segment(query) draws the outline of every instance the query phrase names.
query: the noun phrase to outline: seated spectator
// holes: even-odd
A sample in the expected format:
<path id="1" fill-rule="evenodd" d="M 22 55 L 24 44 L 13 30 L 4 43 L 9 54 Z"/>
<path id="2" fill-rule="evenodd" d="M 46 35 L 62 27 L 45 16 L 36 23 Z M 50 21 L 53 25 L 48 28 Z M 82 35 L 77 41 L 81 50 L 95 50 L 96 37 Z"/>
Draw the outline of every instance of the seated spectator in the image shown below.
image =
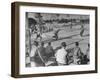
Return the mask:
<path id="1" fill-rule="evenodd" d="M 52 46 L 51 47 L 51 42 L 49 42 L 47 47 L 46 48 L 45 52 L 46 51 L 47 58 L 49 58 L 53 56 L 54 56 L 54 50 Z"/>
<path id="2" fill-rule="evenodd" d="M 37 62 L 39 62 L 41 66 L 45 66 L 45 63 L 47 60 L 45 49 L 44 44 L 45 43 L 41 42 L 40 46 L 37 50 L 37 54 L 40 59 L 41 60 Z"/>
<path id="3" fill-rule="evenodd" d="M 85 56 L 81 59 L 81 64 L 88 64 L 89 60 L 87 57 L 87 55 L 83 55 Z"/>
<path id="4" fill-rule="evenodd" d="M 61 44 L 61 49 L 58 50 L 55 54 L 56 60 L 59 66 L 64 65 L 68 64 L 67 63 L 66 59 L 67 60 L 66 58 L 67 54 L 65 47 L 66 49 L 66 44 L 67 43 L 63 42 Z"/>

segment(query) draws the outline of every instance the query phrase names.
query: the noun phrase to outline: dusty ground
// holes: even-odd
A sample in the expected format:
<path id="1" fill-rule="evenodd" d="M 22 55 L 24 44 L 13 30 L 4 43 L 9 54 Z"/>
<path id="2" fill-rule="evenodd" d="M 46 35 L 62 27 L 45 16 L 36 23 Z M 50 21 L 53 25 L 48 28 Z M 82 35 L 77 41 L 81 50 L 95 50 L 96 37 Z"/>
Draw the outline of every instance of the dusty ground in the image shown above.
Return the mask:
<path id="1" fill-rule="evenodd" d="M 87 49 L 89 41 L 89 24 L 85 24 L 84 27 L 84 31 L 83 36 L 80 36 L 80 34 L 81 30 L 82 30 L 80 25 L 76 25 L 72 27 L 74 28 L 70 29 L 69 27 L 65 28 L 67 27 L 63 28 L 61 28 L 61 30 L 58 34 L 59 37 L 58 40 L 54 40 L 52 37 L 54 32 L 50 32 L 46 33 L 43 34 L 43 39 L 41 40 L 45 42 L 45 46 L 48 44 L 46 43 L 50 41 L 51 42 L 54 49 L 56 49 L 56 47 L 60 46 L 61 42 L 66 42 L 67 46 L 66 49 L 73 48 L 75 47 L 75 42 L 79 42 L 79 45 L 83 53 L 85 53 Z M 32 42 L 33 42 L 35 38 L 35 34 L 33 34 L 32 37 Z M 28 59 L 29 61 L 29 57 L 26 58 L 26 63 Z M 30 62 L 33 64 L 35 63 Z"/>

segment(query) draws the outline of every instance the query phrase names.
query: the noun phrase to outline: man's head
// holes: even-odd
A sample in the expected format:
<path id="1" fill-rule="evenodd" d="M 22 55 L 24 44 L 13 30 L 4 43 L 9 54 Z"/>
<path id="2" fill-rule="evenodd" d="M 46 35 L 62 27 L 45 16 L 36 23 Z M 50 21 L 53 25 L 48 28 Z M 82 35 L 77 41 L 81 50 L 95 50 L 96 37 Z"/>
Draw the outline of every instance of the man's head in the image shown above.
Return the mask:
<path id="1" fill-rule="evenodd" d="M 41 46 L 44 46 L 44 42 L 41 42 Z"/>
<path id="2" fill-rule="evenodd" d="M 90 44 L 88 42 L 88 47 L 90 47 Z"/>
<path id="3" fill-rule="evenodd" d="M 64 41 L 63 43 L 62 41 L 61 46 L 65 48 L 66 47 L 66 43 Z"/>
<path id="4" fill-rule="evenodd" d="M 48 42 L 48 45 L 51 45 L 51 42 Z"/>
<path id="5" fill-rule="evenodd" d="M 38 42 L 36 41 L 34 41 L 34 45 L 37 46 L 38 46 Z"/>
<path id="6" fill-rule="evenodd" d="M 79 43 L 77 42 L 74 44 L 77 46 L 79 46 Z"/>

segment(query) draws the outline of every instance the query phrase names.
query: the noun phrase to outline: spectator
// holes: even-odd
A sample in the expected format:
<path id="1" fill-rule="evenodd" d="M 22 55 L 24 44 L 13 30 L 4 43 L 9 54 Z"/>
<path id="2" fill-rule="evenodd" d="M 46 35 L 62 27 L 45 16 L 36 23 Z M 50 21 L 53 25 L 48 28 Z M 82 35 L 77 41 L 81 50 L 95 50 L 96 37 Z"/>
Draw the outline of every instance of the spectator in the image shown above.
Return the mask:
<path id="1" fill-rule="evenodd" d="M 33 43 L 30 55 L 31 66 L 36 66 L 35 58 L 37 49 L 38 49 L 38 42 L 36 41 L 34 41 L 34 45 Z"/>
<path id="2" fill-rule="evenodd" d="M 88 47 L 86 51 L 87 58 L 89 59 L 90 49 L 90 44 L 88 44 Z"/>
<path id="3" fill-rule="evenodd" d="M 62 65 L 66 65 L 68 63 L 66 62 L 67 58 L 66 60 L 67 53 L 65 49 L 66 48 L 66 44 L 67 43 L 63 42 L 61 44 L 61 49 L 58 50 L 55 55 L 56 59 L 57 62 L 59 66 Z"/>
<path id="4" fill-rule="evenodd" d="M 81 62 L 81 64 L 88 64 L 89 60 L 90 48 L 90 44 L 88 44 L 88 47 L 86 51 L 86 55 L 85 53 L 84 56 Z"/>
<path id="5" fill-rule="evenodd" d="M 35 55 L 35 53 L 38 47 L 38 42 L 36 41 L 34 41 L 34 44 L 32 46 L 30 57 L 34 57 Z"/>
<path id="6" fill-rule="evenodd" d="M 75 43 L 74 54 L 73 58 L 74 60 L 74 64 L 81 64 L 82 54 L 81 50 L 79 46 L 79 43 L 77 42 Z"/>
<path id="7" fill-rule="evenodd" d="M 81 64 L 88 64 L 89 60 L 87 57 L 87 55 L 84 55 L 84 56 L 81 61 Z"/>
<path id="8" fill-rule="evenodd" d="M 51 42 L 49 42 L 47 47 L 46 48 L 46 54 L 48 59 L 53 56 L 54 56 L 54 50 L 52 46 L 51 47 Z"/>
<path id="9" fill-rule="evenodd" d="M 45 63 L 47 60 L 45 49 L 44 44 L 45 43 L 41 42 L 40 46 L 37 51 L 38 55 L 41 60 L 40 64 L 43 66 L 45 66 Z"/>

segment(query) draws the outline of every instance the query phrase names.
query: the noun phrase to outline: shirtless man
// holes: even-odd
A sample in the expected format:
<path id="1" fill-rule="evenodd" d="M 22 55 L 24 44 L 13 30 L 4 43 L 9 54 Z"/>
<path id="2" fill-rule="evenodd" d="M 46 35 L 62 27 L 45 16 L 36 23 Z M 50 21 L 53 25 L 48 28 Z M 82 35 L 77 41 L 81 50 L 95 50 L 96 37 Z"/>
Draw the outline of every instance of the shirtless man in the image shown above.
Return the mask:
<path id="1" fill-rule="evenodd" d="M 77 42 L 76 41 L 75 45 L 73 58 L 74 60 L 74 64 L 81 64 L 81 60 L 82 54 L 81 50 L 79 46 L 79 43 Z"/>

